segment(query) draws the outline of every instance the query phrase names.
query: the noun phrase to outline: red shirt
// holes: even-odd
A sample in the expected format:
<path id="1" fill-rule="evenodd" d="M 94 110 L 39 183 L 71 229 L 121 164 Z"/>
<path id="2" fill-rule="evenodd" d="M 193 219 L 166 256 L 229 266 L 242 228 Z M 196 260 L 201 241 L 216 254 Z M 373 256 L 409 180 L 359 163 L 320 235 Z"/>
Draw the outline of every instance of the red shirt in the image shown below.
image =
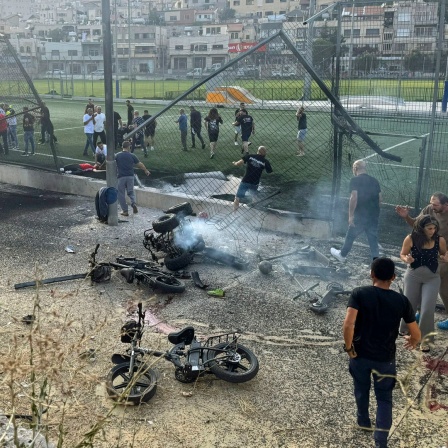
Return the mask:
<path id="1" fill-rule="evenodd" d="M 7 125 L 6 115 L 2 113 L 0 113 L 0 132 L 3 132 L 7 131 L 8 123 Z"/>

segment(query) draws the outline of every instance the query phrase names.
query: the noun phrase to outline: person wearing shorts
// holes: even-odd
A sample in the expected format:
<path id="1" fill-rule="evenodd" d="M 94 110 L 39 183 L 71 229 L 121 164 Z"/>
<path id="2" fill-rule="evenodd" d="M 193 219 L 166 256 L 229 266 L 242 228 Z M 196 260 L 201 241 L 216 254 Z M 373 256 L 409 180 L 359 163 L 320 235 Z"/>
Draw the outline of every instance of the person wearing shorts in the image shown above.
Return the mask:
<path id="1" fill-rule="evenodd" d="M 239 206 L 240 200 L 245 197 L 245 196 L 248 191 L 257 192 L 262 172 L 266 170 L 267 173 L 272 173 L 272 168 L 269 161 L 266 159 L 267 149 L 263 145 L 258 148 L 257 154 L 246 154 L 238 161 L 233 163 L 234 166 L 241 166 L 246 163 L 246 172 L 238 188 L 233 204 L 234 208 L 234 212 L 236 212 Z"/>
<path id="2" fill-rule="evenodd" d="M 241 127 L 242 126 L 238 125 L 234 127 L 235 134 L 234 141 L 235 146 L 237 146 L 239 145 L 238 140 L 238 135 L 241 134 Z M 235 120 L 237 120 L 243 108 L 244 110 L 245 106 L 245 103 L 243 102 L 241 102 L 239 108 L 238 107 L 235 111 Z"/>
<path id="3" fill-rule="evenodd" d="M 307 131 L 307 121 L 306 114 L 302 105 L 296 113 L 296 117 L 298 122 L 297 145 L 298 147 L 297 156 L 305 156 L 305 142 Z"/>
<path id="4" fill-rule="evenodd" d="M 154 120 L 146 126 L 144 132 L 144 154 L 146 158 L 147 156 L 147 149 L 149 146 L 152 152 L 155 148 L 155 132 L 157 124 L 156 120 Z M 144 114 L 142 117 L 144 121 L 145 122 L 151 118 L 151 116 L 148 111 L 149 110 L 144 110 Z"/>
<path id="5" fill-rule="evenodd" d="M 216 108 L 211 108 L 208 115 L 207 115 L 204 120 L 206 128 L 208 133 L 210 144 L 210 159 L 214 158 L 218 140 L 219 134 L 219 125 L 224 123 Z"/>
<path id="6" fill-rule="evenodd" d="M 242 146 L 242 153 L 248 154 L 249 151 L 248 148 L 250 144 L 249 139 L 251 134 L 255 134 L 255 127 L 253 117 L 248 114 L 246 109 L 242 109 L 239 115 L 234 123 L 235 126 L 240 126 L 243 145 Z"/>

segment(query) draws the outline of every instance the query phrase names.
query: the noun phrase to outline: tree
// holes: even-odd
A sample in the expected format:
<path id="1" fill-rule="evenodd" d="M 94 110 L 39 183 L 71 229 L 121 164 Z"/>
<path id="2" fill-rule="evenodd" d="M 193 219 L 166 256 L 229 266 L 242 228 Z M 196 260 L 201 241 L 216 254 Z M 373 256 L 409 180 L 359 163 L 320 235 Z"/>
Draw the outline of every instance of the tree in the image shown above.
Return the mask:
<path id="1" fill-rule="evenodd" d="M 49 36 L 52 40 L 52 42 L 57 42 L 66 41 L 67 36 L 65 32 L 61 29 L 53 29 L 48 32 L 48 38 Z"/>
<path id="2" fill-rule="evenodd" d="M 417 72 L 423 71 L 423 67 L 424 55 L 418 50 L 414 50 L 409 54 L 407 54 L 404 58 L 404 65 L 405 69 L 409 71 L 414 72 L 419 71 Z"/>
<path id="3" fill-rule="evenodd" d="M 371 72 L 379 67 L 379 60 L 375 53 L 368 52 L 364 52 L 355 59 L 353 65 L 354 69 L 360 71 L 367 73 Z"/>
<path id="4" fill-rule="evenodd" d="M 225 8 L 221 10 L 220 10 L 218 14 L 219 20 L 222 22 L 228 21 L 229 20 L 233 20 L 235 17 L 236 10 L 229 8 Z"/>

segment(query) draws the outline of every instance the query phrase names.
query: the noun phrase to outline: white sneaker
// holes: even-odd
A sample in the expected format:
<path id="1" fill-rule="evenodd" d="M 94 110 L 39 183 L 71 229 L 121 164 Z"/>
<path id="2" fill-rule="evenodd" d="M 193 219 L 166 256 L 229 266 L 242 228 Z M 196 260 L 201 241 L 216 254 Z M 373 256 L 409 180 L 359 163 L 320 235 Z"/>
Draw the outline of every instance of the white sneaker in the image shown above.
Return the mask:
<path id="1" fill-rule="evenodd" d="M 343 263 L 347 262 L 346 261 L 346 257 L 344 257 L 341 255 L 341 251 L 336 249 L 332 247 L 330 250 L 332 256 L 338 260 L 339 261 Z"/>
<path id="2" fill-rule="evenodd" d="M 236 140 L 234 143 L 235 146 L 239 146 L 239 144 Z"/>
<path id="3" fill-rule="evenodd" d="M 152 146 L 150 148 L 151 151 L 154 151 L 155 148 Z"/>

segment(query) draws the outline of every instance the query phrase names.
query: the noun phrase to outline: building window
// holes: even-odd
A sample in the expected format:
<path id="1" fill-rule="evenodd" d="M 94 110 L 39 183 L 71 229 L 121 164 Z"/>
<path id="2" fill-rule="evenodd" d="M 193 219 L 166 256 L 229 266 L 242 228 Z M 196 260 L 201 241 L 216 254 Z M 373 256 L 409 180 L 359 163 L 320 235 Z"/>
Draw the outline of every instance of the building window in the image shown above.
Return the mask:
<path id="1" fill-rule="evenodd" d="M 182 45 L 175 45 L 175 50 L 183 50 L 184 48 L 184 46 Z"/>
<path id="2" fill-rule="evenodd" d="M 238 0 L 234 0 L 233 2 L 233 6 L 240 6 L 240 1 Z"/>
<path id="3" fill-rule="evenodd" d="M 266 11 L 265 13 L 265 17 L 267 17 L 275 14 L 274 13 L 273 11 Z"/>
<path id="4" fill-rule="evenodd" d="M 193 51 L 207 51 L 207 44 L 193 44 L 190 46 L 190 50 Z"/>
<path id="5" fill-rule="evenodd" d="M 135 33 L 137 34 L 134 34 L 134 39 L 136 40 L 140 38 L 140 34 L 139 33 Z"/>
<path id="6" fill-rule="evenodd" d="M 149 69 L 148 64 L 139 64 L 139 73 L 149 73 Z"/>
<path id="7" fill-rule="evenodd" d="M 425 51 L 432 51 L 432 44 L 430 43 L 419 43 L 417 46 L 418 50 Z"/>
<path id="8" fill-rule="evenodd" d="M 344 32 L 344 37 L 350 37 L 351 35 L 351 29 L 345 29 Z"/>
<path id="9" fill-rule="evenodd" d="M 409 13 L 398 13 L 398 22 L 410 22 L 411 20 L 411 14 Z"/>
<path id="10" fill-rule="evenodd" d="M 407 49 L 407 44 L 405 43 L 399 43 L 395 44 L 395 51 L 402 52 L 406 51 Z"/>
<path id="11" fill-rule="evenodd" d="M 275 2 L 272 0 L 265 0 L 266 5 L 267 4 Z"/>
<path id="12" fill-rule="evenodd" d="M 173 68 L 176 70 L 186 70 L 187 68 L 187 58 L 174 58 L 173 61 Z"/>
<path id="13" fill-rule="evenodd" d="M 128 55 L 129 53 L 129 48 L 125 47 L 127 48 L 118 48 L 118 52 L 117 50 L 118 55 Z"/>
<path id="14" fill-rule="evenodd" d="M 135 53 L 138 54 L 149 54 L 150 52 L 150 47 L 148 46 L 136 46 L 135 49 Z"/>
<path id="15" fill-rule="evenodd" d="M 397 33 L 396 36 L 399 37 L 410 37 L 410 30 L 408 29 L 397 29 Z"/>
<path id="16" fill-rule="evenodd" d="M 60 53 L 59 50 L 52 50 L 51 52 L 51 56 L 52 58 L 55 57 L 59 58 L 60 57 Z"/>
<path id="17" fill-rule="evenodd" d="M 231 32 L 230 35 L 230 39 L 233 40 L 238 39 L 239 37 L 239 33 L 237 32 Z"/>
<path id="18" fill-rule="evenodd" d="M 68 50 L 68 56 L 76 56 L 78 55 L 78 51 L 76 50 Z"/>
<path id="19" fill-rule="evenodd" d="M 383 44 L 383 51 L 391 51 L 392 45 L 391 43 L 386 43 L 388 44 Z"/>
<path id="20" fill-rule="evenodd" d="M 170 16 L 169 21 L 177 21 L 177 17 L 175 16 Z"/>
<path id="21" fill-rule="evenodd" d="M 246 4 L 247 6 L 251 6 L 254 5 L 254 0 L 246 0 Z"/>
<path id="22" fill-rule="evenodd" d="M 434 37 L 436 34 L 436 28 L 428 27 L 416 27 L 415 30 L 415 35 L 418 37 Z"/>
<path id="23" fill-rule="evenodd" d="M 384 33 L 383 38 L 384 41 L 388 41 L 393 39 L 393 33 Z"/>
<path id="24" fill-rule="evenodd" d="M 359 38 L 360 36 L 360 29 L 354 29 L 353 32 L 353 38 Z"/>
<path id="25" fill-rule="evenodd" d="M 88 56 L 99 56 L 99 50 L 97 49 L 89 49 L 88 52 Z"/>
<path id="26" fill-rule="evenodd" d="M 216 45 L 212 45 L 212 49 L 215 50 L 222 50 L 224 48 L 223 44 L 214 44 Z"/>
<path id="27" fill-rule="evenodd" d="M 378 29 L 366 29 L 366 36 L 379 36 L 380 34 L 380 30 Z"/>

